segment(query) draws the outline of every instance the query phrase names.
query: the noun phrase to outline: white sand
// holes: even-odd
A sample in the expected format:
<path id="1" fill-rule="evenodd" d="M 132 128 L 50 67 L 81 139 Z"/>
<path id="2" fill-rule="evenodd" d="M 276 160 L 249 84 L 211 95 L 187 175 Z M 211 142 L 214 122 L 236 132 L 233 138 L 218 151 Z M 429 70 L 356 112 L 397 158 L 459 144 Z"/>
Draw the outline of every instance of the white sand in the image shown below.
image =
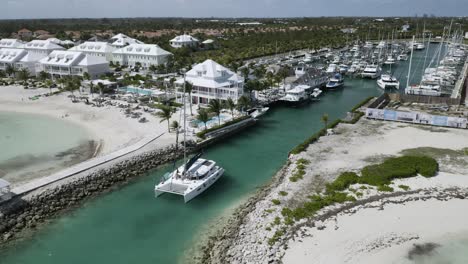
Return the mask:
<path id="1" fill-rule="evenodd" d="M 112 106 L 94 107 L 80 103 L 74 103 L 67 97 L 71 93 L 65 92 L 59 95 L 48 97 L 42 97 L 34 101 L 27 99 L 38 94 L 48 93 L 50 89 L 42 89 L 26 90 L 18 86 L 2 86 L 0 89 L 0 111 L 11 111 L 16 112 L 40 114 L 58 118 L 62 118 L 82 126 L 88 130 L 94 140 L 103 142 L 100 155 L 106 154 L 133 144 L 146 137 L 159 135 L 165 132 L 165 135 L 158 140 L 158 146 L 163 147 L 175 143 L 175 134 L 171 133 L 167 133 L 167 122 L 160 123 L 159 119 L 148 113 L 143 113 L 142 117 L 146 117 L 150 122 L 144 123 L 139 123 L 137 119 L 127 118 L 119 107 Z M 179 116 L 175 113 L 174 120 Z"/>
<path id="2" fill-rule="evenodd" d="M 305 152 L 291 158 L 292 163 L 288 168 L 287 174 L 283 181 L 262 200 L 257 203 L 254 210 L 248 214 L 239 228 L 238 235 L 228 253 L 233 256 L 231 260 L 241 263 L 268 263 L 280 258 L 285 253 L 287 263 L 344 263 L 348 256 L 360 256 L 358 261 L 353 263 L 358 263 L 368 255 L 360 251 L 363 237 L 374 240 L 379 238 L 379 232 L 385 235 L 399 229 L 398 226 L 387 229 L 381 225 L 377 228 L 373 219 L 359 218 L 351 223 L 359 222 L 364 230 L 367 226 L 375 236 L 367 236 L 368 232 L 362 237 L 351 235 L 361 232 L 357 231 L 342 239 L 338 238 L 342 233 L 328 233 L 322 237 L 316 237 L 308 239 L 302 243 L 294 242 L 286 243 L 290 248 L 285 250 L 277 243 L 271 247 L 267 242 L 285 224 L 273 225 L 276 216 L 282 219 L 281 207 L 293 208 L 323 186 L 326 181 L 331 181 L 344 171 L 356 171 L 367 165 L 378 163 L 385 157 L 391 155 L 401 155 L 402 150 L 426 147 L 460 150 L 468 146 L 468 130 L 424 127 L 392 122 L 371 121 L 363 119 L 356 125 L 339 125 L 335 135 L 323 137 L 316 143 L 312 144 Z M 435 188 L 442 189 L 457 186 L 464 186 L 468 189 L 468 156 L 460 153 L 454 156 L 441 154 L 437 159 L 440 165 L 441 174 L 431 179 L 420 177 L 396 181 L 391 185 L 400 192 L 398 185 L 407 185 L 413 190 Z M 410 220 L 413 215 L 406 215 L 406 211 L 416 214 L 420 211 L 421 215 L 437 212 L 440 206 L 438 202 L 430 202 L 422 205 L 421 211 L 416 207 L 406 210 L 404 206 L 396 205 L 392 214 L 386 214 L 387 210 L 377 212 L 375 217 L 382 215 L 391 221 L 394 214 Z M 311 162 L 306 168 L 306 174 L 302 180 L 293 183 L 288 179 L 294 172 L 295 166 L 294 162 L 301 157 Z M 427 235 L 432 236 L 432 226 L 440 226 L 440 218 L 420 226 L 419 236 Z M 455 206 L 447 205 L 447 214 L 454 218 L 468 219 L 465 213 L 460 213 Z M 365 198 L 378 194 L 377 189 L 358 190 L 363 193 Z M 440 228 L 436 236 L 451 232 L 452 228 Z M 411 225 L 418 225 L 418 220 L 405 222 L 410 230 Z M 335 221 L 332 222 L 333 227 L 321 232 L 334 232 Z M 273 198 L 281 201 L 279 206 L 272 203 Z M 285 196 L 279 195 L 280 190 L 289 193 Z M 468 200 L 463 205 L 468 208 Z M 339 220 L 340 225 L 346 220 Z M 461 226 L 454 225 L 455 230 Z M 333 244 L 336 238 L 338 244 Z M 459 203 L 450 201 L 449 204 Z M 308 232 L 315 232 L 311 228 Z M 402 233 L 407 229 L 402 228 Z M 355 229 L 360 230 L 358 225 Z"/>
<path id="3" fill-rule="evenodd" d="M 384 210 L 373 208 L 362 209 L 353 215 L 339 215 L 336 219 L 328 221 L 324 230 L 311 229 L 307 230 L 311 237 L 305 237 L 300 241 L 290 242 L 283 260 L 284 264 L 315 263 L 406 263 L 408 251 L 416 244 L 437 243 L 444 240 L 448 240 L 456 234 L 468 232 L 468 226 L 465 221 L 468 217 L 468 200 L 455 199 L 447 201 L 432 200 L 410 202 L 404 205 L 392 204 L 385 205 Z"/>

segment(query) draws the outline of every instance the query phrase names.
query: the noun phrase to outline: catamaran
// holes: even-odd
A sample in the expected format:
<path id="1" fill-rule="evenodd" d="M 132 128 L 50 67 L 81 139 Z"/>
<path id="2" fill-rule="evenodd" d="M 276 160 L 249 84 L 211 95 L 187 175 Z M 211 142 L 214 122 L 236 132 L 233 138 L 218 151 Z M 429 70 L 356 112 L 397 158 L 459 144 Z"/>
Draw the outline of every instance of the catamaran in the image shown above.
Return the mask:
<path id="1" fill-rule="evenodd" d="M 165 174 L 161 179 L 159 183 L 155 185 L 155 196 L 157 197 L 165 193 L 169 193 L 183 196 L 185 204 L 202 193 L 217 181 L 224 173 L 224 169 L 216 164 L 214 160 L 201 159 L 202 153 L 197 154 L 187 161 L 186 138 L 187 125 L 186 118 L 186 113 L 185 84 L 184 86 L 183 100 L 184 102 L 183 110 L 184 122 L 184 164 L 173 171 Z"/>
<path id="2" fill-rule="evenodd" d="M 397 78 L 396 78 L 390 74 L 382 74 L 378 80 L 377 81 L 378 86 L 383 89 L 392 88 L 399 89 L 399 86 L 400 84 Z"/>

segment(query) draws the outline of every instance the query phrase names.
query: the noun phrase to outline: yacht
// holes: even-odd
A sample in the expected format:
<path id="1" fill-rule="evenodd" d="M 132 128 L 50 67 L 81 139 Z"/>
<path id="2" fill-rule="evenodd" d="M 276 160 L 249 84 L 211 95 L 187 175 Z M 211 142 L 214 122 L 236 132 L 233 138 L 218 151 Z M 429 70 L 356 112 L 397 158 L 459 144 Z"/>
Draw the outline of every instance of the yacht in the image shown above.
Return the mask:
<path id="1" fill-rule="evenodd" d="M 421 50 L 425 49 L 425 45 L 422 43 L 415 43 L 415 49 L 417 50 Z"/>
<path id="2" fill-rule="evenodd" d="M 414 85 L 410 86 L 405 89 L 405 94 L 415 95 L 434 96 L 441 96 L 441 90 L 440 85 L 425 84 L 421 84 L 419 85 Z"/>
<path id="3" fill-rule="evenodd" d="M 326 88 L 331 90 L 332 89 L 336 89 L 342 87 L 344 84 L 344 79 L 342 75 L 338 73 L 331 77 L 329 81 L 326 85 Z"/>
<path id="4" fill-rule="evenodd" d="M 395 59 L 392 55 L 389 55 L 384 63 L 384 64 L 388 65 L 392 65 L 395 64 L 396 60 Z"/>
<path id="5" fill-rule="evenodd" d="M 367 40 L 364 46 L 364 48 L 370 49 L 373 48 L 373 43 L 368 41 Z"/>
<path id="6" fill-rule="evenodd" d="M 346 72 L 349 70 L 349 66 L 345 64 L 341 64 L 340 66 L 339 64 L 339 72 L 342 74 L 348 73 Z"/>
<path id="7" fill-rule="evenodd" d="M 171 173 L 167 173 L 155 187 L 155 193 L 156 197 L 166 193 L 181 195 L 184 197 L 184 203 L 188 202 L 206 190 L 220 178 L 224 173 L 224 169 L 219 166 L 217 166 L 215 161 L 200 158 L 201 156 L 201 152 L 192 158 L 187 162 Z"/>
<path id="8" fill-rule="evenodd" d="M 365 78 L 370 78 L 374 79 L 380 76 L 381 69 L 380 66 L 373 64 L 366 66 L 361 74 L 362 77 Z"/>
<path id="9" fill-rule="evenodd" d="M 390 74 L 382 74 L 378 80 L 377 81 L 378 86 L 383 89 L 392 88 L 399 89 L 399 85 L 400 85 L 399 81 L 393 76 Z"/>
<path id="10" fill-rule="evenodd" d="M 329 65 L 326 71 L 327 74 L 332 74 L 337 72 L 338 71 L 338 67 L 337 65 L 332 63 L 332 64 Z"/>
<path id="11" fill-rule="evenodd" d="M 311 95 L 310 94 L 311 99 L 316 99 L 322 94 L 322 90 L 321 90 L 318 88 L 314 88 L 314 89 Z"/>
<path id="12" fill-rule="evenodd" d="M 311 87 L 307 85 L 298 85 L 293 88 L 289 90 L 286 91 L 286 95 L 279 100 L 289 105 L 294 106 L 300 105 L 309 101 L 310 97 L 309 96 L 309 91 Z"/>
<path id="13" fill-rule="evenodd" d="M 298 65 L 295 69 L 295 74 L 296 78 L 299 78 L 305 74 L 307 70 L 305 65 Z"/>
<path id="14" fill-rule="evenodd" d="M 408 55 L 406 54 L 401 54 L 397 56 L 397 60 L 402 61 L 406 61 L 408 59 Z"/>
<path id="15" fill-rule="evenodd" d="M 166 173 L 161 179 L 159 183 L 155 185 L 154 190 L 156 198 L 157 197 L 165 193 L 180 195 L 184 197 L 184 202 L 186 203 L 193 199 L 197 196 L 202 193 L 217 181 L 224 173 L 224 169 L 216 164 L 214 160 L 201 159 L 202 153 L 198 153 L 174 171 Z M 183 98 L 184 104 L 183 111 L 184 123 L 184 162 L 186 159 L 186 155 L 187 151 L 185 143 L 186 141 L 187 126 L 186 113 L 186 100 L 185 96 Z M 185 85 L 184 87 L 184 95 L 185 95 Z"/>

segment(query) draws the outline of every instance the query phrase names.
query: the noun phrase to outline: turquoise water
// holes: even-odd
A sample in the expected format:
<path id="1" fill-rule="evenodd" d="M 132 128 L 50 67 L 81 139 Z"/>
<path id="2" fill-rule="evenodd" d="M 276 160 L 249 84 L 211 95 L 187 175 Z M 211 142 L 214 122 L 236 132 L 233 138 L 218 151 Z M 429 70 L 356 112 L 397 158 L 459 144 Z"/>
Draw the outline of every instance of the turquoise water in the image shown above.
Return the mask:
<path id="1" fill-rule="evenodd" d="M 64 167 L 60 164 L 65 160 L 69 161 L 70 157 L 63 153 L 86 143 L 90 136 L 85 129 L 70 122 L 56 118 L 33 114 L 27 114 L 11 112 L 0 112 L 0 177 L 12 182 L 12 183 L 29 179 L 40 174 L 44 174 Z M 56 154 L 62 153 L 59 157 Z"/>
<path id="2" fill-rule="evenodd" d="M 137 93 L 141 95 L 151 95 L 153 91 L 146 89 L 131 87 L 123 87 L 118 89 L 120 91 L 133 93 Z"/>
<path id="3" fill-rule="evenodd" d="M 367 97 L 380 95 L 382 91 L 376 84 L 376 80 L 346 79 L 344 88 L 325 94 L 319 101 L 300 108 L 274 108 L 260 120 L 257 125 L 206 150 L 205 157 L 216 160 L 226 171 L 225 175 L 207 191 L 186 205 L 181 197 L 173 195 L 164 195 L 156 199 L 153 195 L 153 186 L 161 176 L 172 168 L 168 165 L 139 178 L 123 188 L 86 203 L 83 207 L 55 221 L 28 240 L 19 243 L 0 254 L 0 260 L 6 264 L 110 263 L 114 264 L 143 263 L 177 263 L 182 260 L 186 251 L 192 247 L 206 231 L 215 227 L 216 219 L 243 198 L 254 193 L 259 187 L 267 183 L 286 161 L 288 151 L 321 128 L 320 117 L 327 112 L 331 120 L 343 117 L 348 110 Z M 399 65 L 403 70 L 405 65 Z"/>

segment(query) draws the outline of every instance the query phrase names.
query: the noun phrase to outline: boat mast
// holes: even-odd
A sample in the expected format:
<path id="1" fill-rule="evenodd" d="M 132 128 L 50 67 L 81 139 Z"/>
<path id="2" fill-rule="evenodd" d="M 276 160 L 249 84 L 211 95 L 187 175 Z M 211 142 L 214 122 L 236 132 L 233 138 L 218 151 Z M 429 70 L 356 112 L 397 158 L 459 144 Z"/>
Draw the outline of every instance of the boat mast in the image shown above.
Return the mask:
<path id="1" fill-rule="evenodd" d="M 185 165 L 187 161 L 186 152 L 186 134 L 187 129 L 186 122 L 186 84 L 186 73 L 184 69 L 183 73 L 184 77 L 183 78 L 184 82 L 183 87 L 183 107 L 184 105 L 183 113 L 184 121 L 183 119 L 184 127 L 184 137 L 183 135 L 184 141 L 184 145 L 183 143 L 184 151 L 184 163 Z M 183 177 L 185 177 L 186 169 L 184 165 Z"/>
<path id="2" fill-rule="evenodd" d="M 409 85 L 410 77 L 411 72 L 412 62 L 414 47 L 413 48 L 412 50 L 411 48 L 411 53 L 409 65 L 407 80 L 406 86 L 408 89 Z M 412 41 L 413 44 L 415 40 L 415 36 L 413 34 L 413 41 L 412 39 L 413 43 Z"/>

